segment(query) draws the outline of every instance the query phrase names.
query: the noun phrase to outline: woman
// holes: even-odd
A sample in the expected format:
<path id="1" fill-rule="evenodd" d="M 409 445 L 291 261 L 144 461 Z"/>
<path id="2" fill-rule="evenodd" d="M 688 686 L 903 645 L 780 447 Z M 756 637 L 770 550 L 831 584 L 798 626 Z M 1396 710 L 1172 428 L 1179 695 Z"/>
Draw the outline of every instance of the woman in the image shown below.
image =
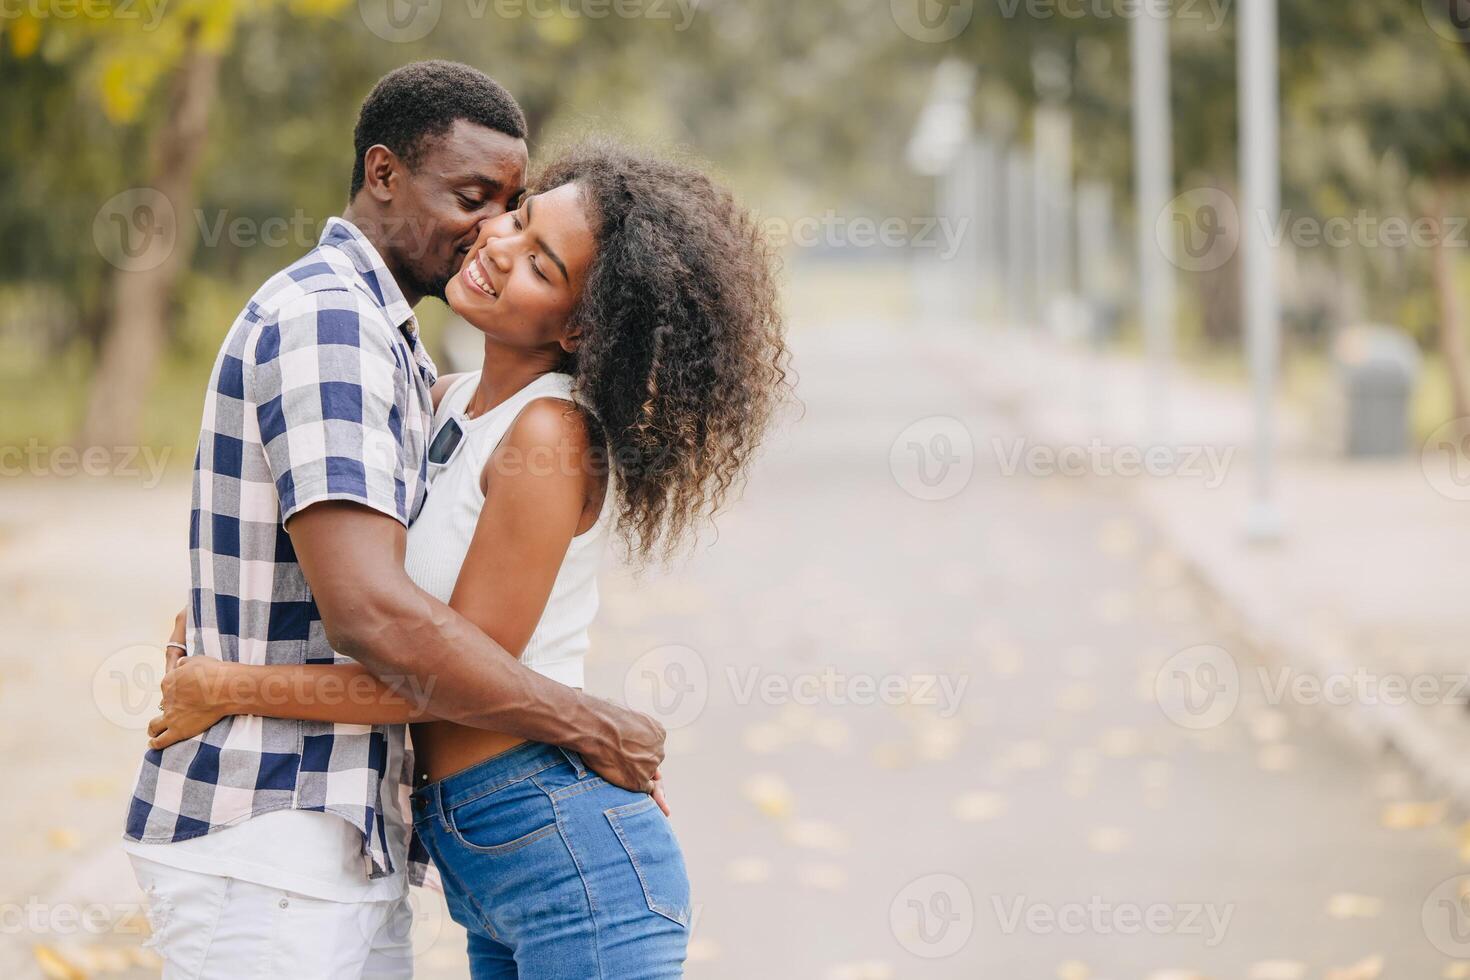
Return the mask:
<path id="1" fill-rule="evenodd" d="M 486 336 L 482 371 L 443 378 L 435 388 L 435 436 L 429 452 L 431 492 L 408 537 L 407 571 L 423 589 L 445 600 L 530 667 L 578 688 L 597 600 L 596 571 L 610 531 L 620 532 L 634 560 L 667 556 L 734 488 L 786 388 L 782 327 L 770 257 L 752 217 L 702 173 L 593 142 L 549 166 L 517 209 L 487 223 L 446 294 L 452 309 Z M 256 712 L 268 698 L 273 716 L 367 724 L 411 722 L 417 771 L 412 807 L 416 837 L 440 871 L 452 916 L 468 930 L 471 971 L 475 978 L 667 977 L 680 975 L 690 918 L 689 886 L 678 844 L 653 798 L 615 788 L 589 772 L 573 752 L 428 718 L 356 665 L 274 667 L 187 657 L 165 680 L 165 713 L 150 729 L 154 748 L 197 734 L 226 714 Z"/>

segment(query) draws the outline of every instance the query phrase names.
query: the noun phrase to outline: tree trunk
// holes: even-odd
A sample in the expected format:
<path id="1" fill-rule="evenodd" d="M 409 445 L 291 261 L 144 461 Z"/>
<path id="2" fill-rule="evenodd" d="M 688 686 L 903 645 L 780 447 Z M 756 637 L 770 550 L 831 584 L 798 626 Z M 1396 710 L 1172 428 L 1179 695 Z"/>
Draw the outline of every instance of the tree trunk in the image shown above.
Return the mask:
<path id="1" fill-rule="evenodd" d="M 80 442 L 86 446 L 119 447 L 137 443 L 144 404 L 164 347 L 169 302 L 181 273 L 187 266 L 192 243 L 190 216 L 194 207 L 194 182 L 205 147 L 208 118 L 217 85 L 219 55 L 202 49 L 193 36 L 171 82 L 169 109 L 154 139 L 152 159 L 154 171 L 151 187 L 127 193 L 118 206 L 118 213 L 102 215 L 117 221 L 119 234 L 136 246 L 138 233 L 144 234 L 144 249 L 129 259 L 126 244 L 113 277 L 110 318 L 105 332 Z"/>
<path id="2" fill-rule="evenodd" d="M 1444 221 L 1448 208 L 1452 187 L 1449 180 L 1442 177 L 1436 183 L 1433 220 L 1436 239 L 1433 272 L 1439 315 L 1439 338 L 1441 351 L 1449 377 L 1453 414 L 1463 430 L 1470 424 L 1470 387 L 1467 382 L 1465 346 L 1455 276 L 1455 253 L 1446 241 Z"/>
<path id="3" fill-rule="evenodd" d="M 1242 334 L 1240 292 L 1241 261 L 1238 248 L 1222 265 L 1200 271 L 1195 277 L 1200 304 L 1201 332 L 1205 341 L 1212 349 L 1238 348 Z M 1239 200 L 1238 188 L 1230 180 L 1210 175 L 1201 186 L 1216 188 L 1232 200 Z M 1248 230 L 1242 219 L 1241 235 Z"/>

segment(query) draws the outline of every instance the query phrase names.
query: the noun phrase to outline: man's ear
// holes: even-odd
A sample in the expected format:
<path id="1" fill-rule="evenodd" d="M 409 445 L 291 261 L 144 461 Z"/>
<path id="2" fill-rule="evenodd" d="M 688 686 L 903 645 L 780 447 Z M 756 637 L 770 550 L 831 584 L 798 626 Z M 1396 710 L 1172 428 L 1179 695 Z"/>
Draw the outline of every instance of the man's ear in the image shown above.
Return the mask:
<path id="1" fill-rule="evenodd" d="M 366 151 L 364 159 L 364 188 L 380 203 L 385 204 L 390 203 L 396 191 L 402 164 L 398 157 L 388 148 L 381 144 L 375 144 Z"/>

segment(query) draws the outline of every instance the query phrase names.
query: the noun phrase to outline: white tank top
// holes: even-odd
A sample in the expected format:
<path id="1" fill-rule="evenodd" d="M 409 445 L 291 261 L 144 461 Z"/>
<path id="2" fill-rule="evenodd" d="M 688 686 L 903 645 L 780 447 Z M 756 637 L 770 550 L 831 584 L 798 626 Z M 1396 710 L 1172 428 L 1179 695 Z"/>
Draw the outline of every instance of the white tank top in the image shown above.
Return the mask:
<path id="1" fill-rule="evenodd" d="M 479 483 L 487 462 L 523 408 L 539 398 L 571 399 L 572 377 L 559 373 L 544 374 L 481 417 L 466 420 L 464 412 L 480 381 L 479 371 L 457 380 L 445 393 L 433 418 L 435 435 L 450 417 L 456 418 L 465 432 L 459 446 L 445 465 L 429 464 L 429 493 L 419 514 L 407 533 L 406 571 L 418 586 L 447 604 L 469 548 L 485 499 Z M 542 674 L 571 687 L 583 687 L 584 659 L 589 646 L 588 630 L 599 605 L 597 577 L 604 553 L 612 487 L 608 489 L 599 518 L 591 528 L 571 540 L 538 624 L 522 655 L 522 663 Z"/>

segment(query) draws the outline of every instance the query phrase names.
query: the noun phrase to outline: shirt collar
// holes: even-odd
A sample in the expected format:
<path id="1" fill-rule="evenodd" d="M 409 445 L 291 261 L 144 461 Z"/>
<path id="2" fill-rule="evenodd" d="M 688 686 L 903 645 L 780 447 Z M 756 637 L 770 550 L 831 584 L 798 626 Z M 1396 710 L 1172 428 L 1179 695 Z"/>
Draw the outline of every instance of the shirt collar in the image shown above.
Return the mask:
<path id="1" fill-rule="evenodd" d="M 319 244 L 333 246 L 347 256 L 391 321 L 402 329 L 413 320 L 413 310 L 374 246 L 355 225 L 339 216 L 328 219 Z M 416 333 L 418 325 L 414 321 L 409 329 Z"/>
<path id="2" fill-rule="evenodd" d="M 425 348 L 413 310 L 375 247 L 354 224 L 340 217 L 331 217 L 326 224 L 319 245 L 334 247 L 347 256 L 388 318 L 403 333 L 419 369 L 431 387 L 437 379 L 437 370 Z"/>

